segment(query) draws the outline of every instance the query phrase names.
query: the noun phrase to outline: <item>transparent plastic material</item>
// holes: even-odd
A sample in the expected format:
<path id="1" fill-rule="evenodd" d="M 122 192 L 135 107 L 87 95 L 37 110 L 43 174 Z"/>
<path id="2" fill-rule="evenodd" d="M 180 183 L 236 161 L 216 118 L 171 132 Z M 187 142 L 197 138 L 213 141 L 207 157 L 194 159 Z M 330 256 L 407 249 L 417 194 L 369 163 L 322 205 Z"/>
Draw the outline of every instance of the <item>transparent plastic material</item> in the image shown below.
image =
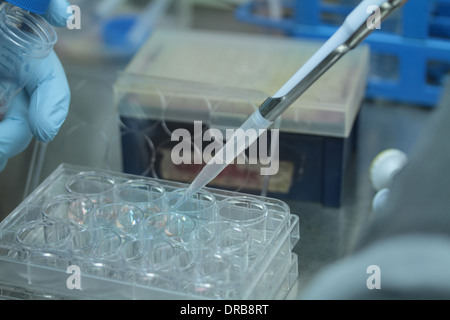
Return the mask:
<path id="1" fill-rule="evenodd" d="M 321 46 L 321 41 L 290 39 L 264 35 L 251 35 L 193 30 L 181 31 L 160 30 L 155 32 L 134 58 L 116 84 L 120 115 L 142 119 L 146 119 L 183 122 L 201 120 L 212 127 L 221 128 L 238 128 L 268 96 L 272 96 Z M 280 131 L 285 132 L 337 137 L 348 137 L 364 96 L 369 68 L 369 50 L 367 46 L 360 46 L 347 54 L 326 73 L 281 115 Z M 119 103 L 125 100 L 132 102 L 127 105 Z M 183 52 L 183 59 L 179 59 L 179 52 Z"/>
<path id="2" fill-rule="evenodd" d="M 8 3 L 5 3 L 0 12 L 0 54 L 2 63 L 0 65 L 0 120 L 4 115 L 11 102 L 25 86 L 32 73 L 41 61 L 48 56 L 57 40 L 57 36 L 55 31 L 51 25 L 42 17 Z"/>
<path id="3" fill-rule="evenodd" d="M 65 186 L 68 194 L 76 196 L 85 197 L 89 198 L 94 204 L 102 203 L 103 205 L 114 202 L 115 195 L 114 194 L 114 190 L 116 186 L 116 182 L 114 178 L 108 175 L 98 173 L 89 171 L 90 172 L 81 172 L 71 177 L 68 180 Z"/>
<path id="4" fill-rule="evenodd" d="M 91 212 L 94 208 L 92 201 L 88 198 L 68 195 L 64 195 L 56 197 L 50 199 L 43 205 L 42 214 L 44 219 L 61 219 L 72 224 L 83 225 L 85 219 Z"/>
<path id="5" fill-rule="evenodd" d="M 0 224 L 0 286 L 6 288 L 3 292 L 19 297 L 21 292 L 40 297 L 50 294 L 52 298 L 93 299 L 282 299 L 297 278 L 297 257 L 291 252 L 299 239 L 299 218 L 290 214 L 288 205 L 276 199 L 250 196 L 233 192 L 210 189 L 202 190 L 177 210 L 172 210 L 171 206 L 185 190 L 185 184 L 130 175 L 75 166 L 61 165 L 18 207 Z M 87 175 L 91 177 L 108 177 L 107 181 L 115 181 L 111 195 L 116 195 L 121 186 L 130 185 L 132 181 L 165 190 L 161 212 L 144 212 L 141 207 L 114 198 L 98 197 L 96 193 L 85 193 L 83 198 L 67 193 L 74 180 Z M 67 287 L 68 271 L 71 266 L 79 267 L 81 279 L 81 290 Z M 241 220 L 233 215 L 234 208 L 238 209 Z M 90 196 L 101 200 L 86 203 Z"/>
<path id="6" fill-rule="evenodd" d="M 166 192 L 163 186 L 158 183 L 159 182 L 143 180 L 130 180 L 121 184 L 115 189 L 116 201 L 118 201 L 132 204 L 137 206 L 143 210 L 145 215 L 152 215 L 161 212 L 163 209 L 163 202 L 165 198 Z"/>

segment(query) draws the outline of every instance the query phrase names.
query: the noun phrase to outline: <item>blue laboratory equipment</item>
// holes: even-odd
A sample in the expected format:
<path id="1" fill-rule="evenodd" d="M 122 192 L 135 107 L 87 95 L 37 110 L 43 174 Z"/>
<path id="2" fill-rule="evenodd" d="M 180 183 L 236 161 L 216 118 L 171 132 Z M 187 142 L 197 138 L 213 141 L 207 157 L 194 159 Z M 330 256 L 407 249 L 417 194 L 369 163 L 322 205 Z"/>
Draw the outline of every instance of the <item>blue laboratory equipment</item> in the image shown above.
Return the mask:
<path id="1" fill-rule="evenodd" d="M 5 2 L 1 8 L 0 15 L 0 119 L 3 117 L 12 101 L 25 86 L 31 75 L 40 62 L 50 54 L 57 40 L 57 36 L 55 31 L 51 25 L 40 15 L 46 12 L 50 0 L 40 1 L 11 0 L 10 3 Z"/>
<path id="2" fill-rule="evenodd" d="M 187 189 L 184 196 L 180 198 L 175 207 L 179 206 L 211 181 L 235 159 L 231 155 L 236 157 L 249 146 L 258 139 L 258 134 L 253 135 L 247 140 L 245 132 L 250 129 L 260 134 L 271 126 L 274 121 L 318 79 L 348 52 L 357 46 L 376 29 L 369 24 L 373 11 L 367 9 L 374 6 L 380 7 L 379 18 L 381 23 L 394 11 L 408 1 L 406 0 L 364 0 L 349 14 L 342 25 L 321 47 L 272 97 L 267 98 L 255 112 L 248 118 L 223 147 L 206 165 Z"/>
<path id="3" fill-rule="evenodd" d="M 449 0 L 417 0 L 408 2 L 401 10 L 397 10 L 381 27 L 381 32 L 377 32 L 364 42 L 371 48 L 371 71 L 366 92 L 366 98 L 382 98 L 394 101 L 416 104 L 434 108 L 438 102 L 442 92 L 442 82 L 444 74 L 448 72 L 450 46 L 449 35 L 450 37 Z M 285 14 L 282 19 L 276 20 L 269 15 L 260 14 L 258 10 L 262 1 L 253 1 L 245 2 L 237 8 L 235 16 L 238 20 L 272 30 L 278 30 L 291 37 L 314 39 L 327 39 L 334 33 L 346 15 L 351 11 L 352 6 L 360 0 L 335 0 L 331 1 L 317 0 L 307 1 L 303 0 L 281 1 Z"/>

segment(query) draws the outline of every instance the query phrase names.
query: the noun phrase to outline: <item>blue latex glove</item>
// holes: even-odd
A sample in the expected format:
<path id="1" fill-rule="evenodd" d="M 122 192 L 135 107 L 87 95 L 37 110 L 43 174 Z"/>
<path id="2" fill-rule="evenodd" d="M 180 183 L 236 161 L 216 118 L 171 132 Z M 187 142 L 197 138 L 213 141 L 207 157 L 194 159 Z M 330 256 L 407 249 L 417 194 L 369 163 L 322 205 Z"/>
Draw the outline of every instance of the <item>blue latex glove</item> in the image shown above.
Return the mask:
<path id="1" fill-rule="evenodd" d="M 44 142 L 50 142 L 57 134 L 67 115 L 70 102 L 70 91 L 64 70 L 58 58 L 53 51 L 47 58 L 43 60 L 37 69 L 32 75 L 25 88 L 14 100 L 0 123 L 0 171 L 4 169 L 9 158 L 13 157 L 26 149 L 34 136 L 38 140 Z M 69 4 L 66 0 L 52 0 L 48 10 L 44 17 L 50 23 L 57 27 L 66 27 L 66 22 L 70 15 L 67 11 Z"/>

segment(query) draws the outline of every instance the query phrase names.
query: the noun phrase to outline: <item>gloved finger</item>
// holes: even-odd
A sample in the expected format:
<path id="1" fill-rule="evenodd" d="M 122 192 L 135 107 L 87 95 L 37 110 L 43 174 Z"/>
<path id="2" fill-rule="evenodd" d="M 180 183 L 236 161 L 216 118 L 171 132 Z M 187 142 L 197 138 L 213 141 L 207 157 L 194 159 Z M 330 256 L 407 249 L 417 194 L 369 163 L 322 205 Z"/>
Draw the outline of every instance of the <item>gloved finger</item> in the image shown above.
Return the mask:
<path id="1" fill-rule="evenodd" d="M 6 165 L 8 159 L 24 151 L 31 141 L 32 135 L 28 121 L 28 96 L 23 92 L 15 98 L 0 124 L 0 171 L 3 170 Z"/>
<path id="2" fill-rule="evenodd" d="M 66 76 L 63 67 L 55 53 L 51 52 L 49 56 L 41 62 L 37 69 L 32 75 L 25 88 L 30 97 L 29 114 L 28 118 L 31 131 L 38 141 L 48 142 L 54 139 L 65 119 L 68 112 L 70 101 L 70 91 Z"/>
<path id="3" fill-rule="evenodd" d="M 70 5 L 68 1 L 66 0 L 51 0 L 47 11 L 43 16 L 47 21 L 55 26 L 59 27 L 63 27 L 67 25 L 67 21 L 72 14 L 71 11 L 68 14 L 68 8 Z"/>

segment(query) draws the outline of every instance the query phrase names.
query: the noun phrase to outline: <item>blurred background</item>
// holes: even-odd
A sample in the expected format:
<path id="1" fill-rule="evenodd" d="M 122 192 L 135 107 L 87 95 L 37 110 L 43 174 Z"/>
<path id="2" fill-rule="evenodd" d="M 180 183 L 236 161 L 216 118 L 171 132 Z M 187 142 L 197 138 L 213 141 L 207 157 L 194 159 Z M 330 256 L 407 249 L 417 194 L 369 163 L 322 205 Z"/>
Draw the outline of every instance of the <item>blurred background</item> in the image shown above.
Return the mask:
<path id="1" fill-rule="evenodd" d="M 54 170 L 63 162 L 169 179 L 158 165 L 158 147 L 167 139 L 156 134 L 179 124 L 179 120 L 166 117 L 162 127 L 149 133 L 140 126 L 153 129 L 162 109 L 158 109 L 145 121 L 131 121 L 127 118 L 136 102 L 141 106 L 145 104 L 131 88 L 149 84 L 141 90 L 143 95 L 162 93 L 166 98 L 178 90 L 187 91 L 191 88 L 210 101 L 214 101 L 209 94 L 219 88 L 222 101 L 232 96 L 248 105 L 254 105 L 270 94 L 325 40 L 330 37 L 346 16 L 359 2 L 355 0 L 252 0 L 152 0 L 110 0 L 104 1 L 72 0 L 71 4 L 79 7 L 81 15 L 80 29 L 59 28 L 58 33 L 59 40 L 55 49 L 65 68 L 72 92 L 70 113 L 57 138 L 47 145 L 33 141 L 27 150 L 9 161 L 5 170 L 0 173 L 0 221 L 9 214 Z M 398 149 L 408 156 L 432 112 L 440 105 L 447 107 L 446 77 L 450 68 L 450 1 L 413 0 L 391 17 L 347 61 L 343 61 L 329 77 L 317 85 L 292 117 L 296 122 L 290 124 L 287 117 L 281 121 L 281 159 L 286 165 L 277 179 L 290 182 L 286 187 L 273 182 L 261 180 L 255 189 L 245 190 L 218 180 L 216 187 L 277 197 L 289 204 L 292 212 L 300 217 L 300 242 L 294 250 L 299 259 L 299 280 L 287 298 L 296 298 L 301 289 L 320 269 L 349 253 L 361 228 L 374 215 L 374 198 L 378 190 L 371 179 L 370 167 L 375 157 L 386 149 Z M 169 77 L 175 81 L 169 87 L 157 79 Z M 184 182 L 190 182 L 196 171 L 185 177 Z M 151 76 L 153 80 L 140 80 L 139 76 Z M 190 82 L 204 84 L 200 90 Z M 213 118 L 209 117 L 210 124 L 219 124 Z M 326 122 L 325 129 L 317 125 Z M 164 110 L 171 110 L 168 102 Z M 223 88 L 232 88 L 231 94 Z M 244 169 L 245 180 L 249 171 Z M 259 84 L 258 79 L 268 80 Z"/>

